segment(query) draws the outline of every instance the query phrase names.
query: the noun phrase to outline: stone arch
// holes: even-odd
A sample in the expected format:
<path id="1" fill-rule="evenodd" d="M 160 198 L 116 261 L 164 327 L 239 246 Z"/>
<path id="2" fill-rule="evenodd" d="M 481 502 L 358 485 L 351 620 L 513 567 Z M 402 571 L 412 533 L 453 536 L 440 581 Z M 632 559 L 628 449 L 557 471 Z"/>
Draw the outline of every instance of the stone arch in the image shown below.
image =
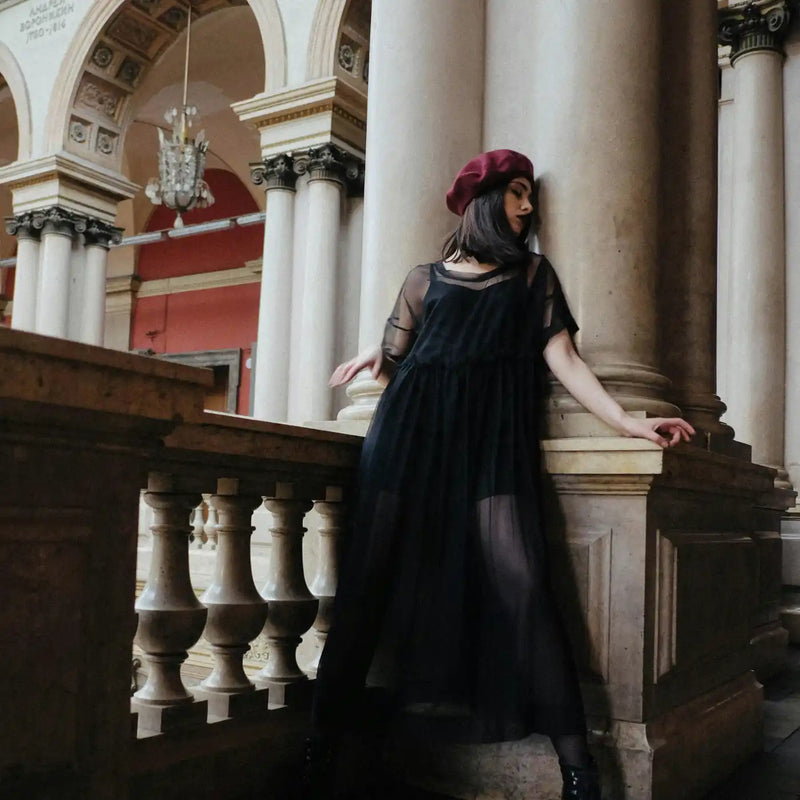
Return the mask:
<path id="1" fill-rule="evenodd" d="M 17 61 L 8 47 L 0 41 L 0 74 L 8 86 L 14 102 L 17 117 L 18 137 L 18 145 L 17 160 L 26 160 L 30 158 L 33 150 L 32 135 L 32 123 L 29 94 L 26 81 Z"/>
<path id="2" fill-rule="evenodd" d="M 184 29 L 186 18 L 186 0 L 98 0 L 92 7 L 64 59 L 61 86 L 55 86 L 49 109 L 45 133 L 47 152 L 68 150 L 115 170 L 119 170 L 127 106 L 143 76 Z M 272 91 L 284 85 L 286 78 L 286 48 L 282 21 L 276 0 L 190 0 L 194 11 L 199 17 L 225 6 L 249 5 L 257 21 L 264 47 L 265 69 L 265 90 Z"/>
<path id="3" fill-rule="evenodd" d="M 355 84 L 366 84 L 368 77 L 369 28 L 370 22 L 371 0 L 319 0 L 313 21 L 307 57 L 307 79 L 311 80 L 335 75 Z"/>

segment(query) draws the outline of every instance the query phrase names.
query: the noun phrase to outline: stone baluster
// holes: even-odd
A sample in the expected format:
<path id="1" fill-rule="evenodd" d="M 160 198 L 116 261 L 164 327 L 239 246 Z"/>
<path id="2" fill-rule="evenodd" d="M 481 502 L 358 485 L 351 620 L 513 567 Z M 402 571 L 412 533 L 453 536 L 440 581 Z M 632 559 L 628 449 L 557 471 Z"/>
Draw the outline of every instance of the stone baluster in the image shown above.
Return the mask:
<path id="1" fill-rule="evenodd" d="M 135 642 L 143 650 L 148 669 L 148 682 L 133 696 L 132 709 L 139 713 L 139 730 L 164 732 L 174 727 L 205 722 L 207 709 L 206 702 L 197 702 L 181 682 L 180 667 L 187 656 L 187 650 L 200 638 L 206 621 L 207 611 L 197 598 L 191 586 L 188 555 L 189 513 L 198 503 L 199 495 L 181 491 L 171 475 L 151 473 L 143 499 L 153 509 L 154 521 L 152 526 L 153 550 L 148 580 L 135 606 L 139 616 Z"/>
<path id="2" fill-rule="evenodd" d="M 313 660 L 308 666 L 307 670 L 310 676 L 315 677 L 332 619 L 333 605 L 339 576 L 339 555 L 341 547 L 343 531 L 346 523 L 345 513 L 346 509 L 342 501 L 342 489 L 338 487 L 326 487 L 323 499 L 315 501 L 314 507 L 321 519 L 319 529 L 319 547 L 316 574 L 309 588 L 311 592 L 319 601 L 318 613 L 314 623 L 315 634 L 318 642 L 318 650 Z"/>
<path id="3" fill-rule="evenodd" d="M 210 494 L 204 494 L 203 496 L 207 509 L 207 515 L 204 527 L 204 544 L 207 544 L 209 549 L 215 549 L 217 544 L 217 526 L 218 522 L 217 511 L 213 504 L 212 497 Z"/>
<path id="4" fill-rule="evenodd" d="M 193 511 L 191 519 L 193 541 L 196 548 L 201 550 L 207 539 L 205 532 L 205 522 L 204 517 L 205 503 L 201 502 Z"/>
<path id="5" fill-rule="evenodd" d="M 310 501 L 298 496 L 291 484 L 277 484 L 274 494 L 266 498 L 265 505 L 273 517 L 273 524 L 270 528 L 272 539 L 272 553 L 267 580 L 261 592 L 269 605 L 269 612 L 264 630 L 267 639 L 269 656 L 265 666 L 256 677 L 256 685 L 269 687 L 271 703 L 295 705 L 306 702 L 310 697 L 310 681 L 297 662 L 296 651 L 302 636 L 313 624 L 318 608 L 318 602 L 309 591 L 304 578 L 302 554 L 303 522 L 305 514 L 313 506 Z"/>
<path id="6" fill-rule="evenodd" d="M 249 642 L 257 637 L 267 619 L 267 603 L 258 592 L 253 579 L 250 557 L 250 538 L 254 529 L 251 523 L 253 510 L 261 504 L 262 498 L 256 495 L 240 494 L 238 479 L 223 478 L 218 480 L 217 491 L 211 500 L 218 513 L 217 533 L 218 543 L 213 580 L 201 598 L 208 609 L 204 638 L 210 643 L 215 662 L 213 671 L 194 692 L 195 696 L 208 700 L 210 718 L 227 718 L 267 708 L 267 690 L 257 690 L 244 672 L 242 660 L 249 647 Z"/>

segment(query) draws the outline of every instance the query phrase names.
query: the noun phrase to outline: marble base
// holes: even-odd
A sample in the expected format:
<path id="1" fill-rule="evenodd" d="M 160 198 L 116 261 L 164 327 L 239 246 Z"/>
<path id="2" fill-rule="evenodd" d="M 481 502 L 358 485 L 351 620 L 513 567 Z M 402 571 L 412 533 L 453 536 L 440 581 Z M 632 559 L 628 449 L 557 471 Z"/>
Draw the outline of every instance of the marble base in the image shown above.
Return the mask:
<path id="1" fill-rule="evenodd" d="M 210 691 L 195 687 L 190 690 L 194 697 L 198 700 L 206 701 L 208 705 L 208 715 L 209 721 L 216 721 L 244 717 L 256 714 L 262 715 L 267 711 L 269 703 L 269 689 L 261 689 L 239 694 L 230 694 Z"/>
<path id="2" fill-rule="evenodd" d="M 288 683 L 273 681 L 264 681 L 254 678 L 255 682 L 258 687 L 269 691 L 269 704 L 271 708 L 285 706 L 295 709 L 307 709 L 311 707 L 313 692 L 314 682 L 310 680 L 299 681 Z"/>
<path id="3" fill-rule="evenodd" d="M 778 619 L 755 630 L 750 642 L 752 657 L 753 668 L 758 679 L 763 682 L 786 670 L 787 648 L 789 641 L 789 634 L 786 628 Z"/>
<path id="4" fill-rule="evenodd" d="M 646 723 L 615 721 L 609 727 L 591 719 L 592 749 L 599 763 L 605 800 L 698 800 L 762 747 L 762 688 L 751 671 Z M 557 760 L 548 739 L 535 735 L 518 742 L 428 748 L 415 743 L 396 743 L 389 751 L 386 765 L 391 775 L 410 784 L 466 800 L 559 800 L 561 781 Z"/>
<path id="5" fill-rule="evenodd" d="M 152 705 L 140 702 L 135 698 L 131 698 L 131 711 L 138 715 L 138 737 L 151 735 L 169 733 L 180 730 L 190 729 L 204 726 L 207 722 L 208 710 L 208 703 L 202 700 L 175 706 Z"/>

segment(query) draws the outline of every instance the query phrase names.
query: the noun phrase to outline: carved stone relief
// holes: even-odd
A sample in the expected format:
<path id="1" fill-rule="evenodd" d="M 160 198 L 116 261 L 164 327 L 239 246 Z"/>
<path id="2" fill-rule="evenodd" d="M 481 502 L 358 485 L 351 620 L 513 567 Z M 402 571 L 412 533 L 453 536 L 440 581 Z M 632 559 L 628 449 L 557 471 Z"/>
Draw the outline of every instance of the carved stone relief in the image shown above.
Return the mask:
<path id="1" fill-rule="evenodd" d="M 70 119 L 69 130 L 69 139 L 74 142 L 80 145 L 85 144 L 88 140 L 92 124 L 85 120 L 74 117 Z"/>
<path id="2" fill-rule="evenodd" d="M 96 147 L 97 150 L 104 155 L 108 156 L 113 154 L 118 136 L 111 131 L 101 128 L 98 132 Z"/>
<path id="3" fill-rule="evenodd" d="M 158 17 L 159 21 L 176 31 L 182 29 L 185 25 L 187 15 L 184 8 L 176 5 L 169 8 L 161 15 Z"/>
<path id="4" fill-rule="evenodd" d="M 100 44 L 95 49 L 92 55 L 92 62 L 97 66 L 104 69 L 110 65 L 113 59 L 114 53 L 106 44 Z"/>
<path id="5" fill-rule="evenodd" d="M 92 76 L 85 75 L 77 95 L 77 102 L 100 112 L 113 119 L 115 118 L 122 98 L 119 90 L 92 78 Z"/>
<path id="6" fill-rule="evenodd" d="M 117 78 L 123 82 L 135 87 L 138 78 L 142 70 L 142 64 L 130 57 L 126 57 L 123 61 L 117 74 Z"/>
<path id="7" fill-rule="evenodd" d="M 108 31 L 110 37 L 143 53 L 149 55 L 150 49 L 158 37 L 158 30 L 147 25 L 142 21 L 129 16 L 121 15 L 113 22 Z"/>

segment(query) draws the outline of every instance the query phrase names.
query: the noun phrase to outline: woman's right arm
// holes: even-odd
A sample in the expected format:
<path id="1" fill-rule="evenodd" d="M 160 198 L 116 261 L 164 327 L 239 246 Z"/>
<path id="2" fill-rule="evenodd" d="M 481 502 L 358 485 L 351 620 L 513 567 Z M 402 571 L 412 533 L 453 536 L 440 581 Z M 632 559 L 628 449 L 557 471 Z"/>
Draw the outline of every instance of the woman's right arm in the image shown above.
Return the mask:
<path id="1" fill-rule="evenodd" d="M 399 364 L 411 350 L 421 323 L 423 298 L 427 289 L 430 269 L 428 265 L 422 265 L 412 269 L 408 274 L 398 295 L 391 313 L 386 322 L 383 339 L 380 345 L 366 349 L 353 358 L 339 365 L 333 372 L 329 381 L 329 387 L 335 387 L 347 383 L 362 369 L 369 368 L 374 380 L 385 386 Z"/>
<path id="2" fill-rule="evenodd" d="M 384 358 L 381 346 L 376 346 L 363 351 L 353 358 L 339 365 L 333 372 L 329 381 L 329 387 L 336 387 L 347 383 L 354 378 L 359 371 L 365 368 L 369 368 L 373 379 L 385 387 L 388 382 L 388 376 L 383 372 Z"/>

